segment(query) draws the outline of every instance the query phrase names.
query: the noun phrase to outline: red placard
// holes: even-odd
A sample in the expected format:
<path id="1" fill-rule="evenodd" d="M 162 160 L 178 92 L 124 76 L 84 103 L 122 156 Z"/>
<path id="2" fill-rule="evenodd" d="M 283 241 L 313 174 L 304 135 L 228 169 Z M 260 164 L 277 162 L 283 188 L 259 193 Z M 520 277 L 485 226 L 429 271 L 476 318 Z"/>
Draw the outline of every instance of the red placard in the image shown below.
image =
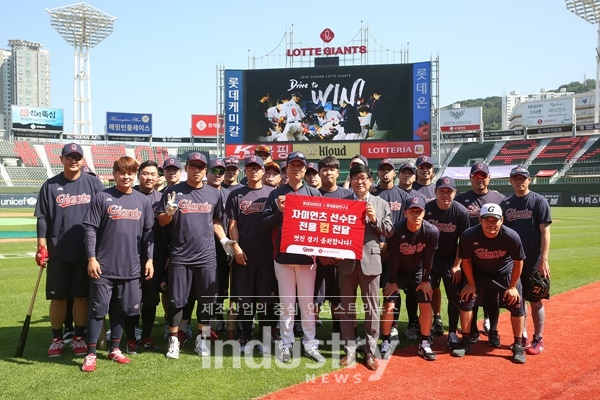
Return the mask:
<path id="1" fill-rule="evenodd" d="M 192 120 L 191 122 L 192 128 L 191 132 L 193 137 L 216 137 L 217 135 L 218 122 L 217 121 L 217 115 L 192 115 Z"/>
<path id="2" fill-rule="evenodd" d="M 424 155 L 431 155 L 430 144 L 432 142 L 426 141 L 400 142 L 388 142 L 364 141 L 361 145 L 359 153 L 369 159 L 398 158 L 415 158 Z"/>
<path id="3" fill-rule="evenodd" d="M 286 195 L 280 250 L 282 252 L 307 255 L 360 260 L 362 255 L 366 217 L 366 202 L 359 201 L 298 195 Z"/>

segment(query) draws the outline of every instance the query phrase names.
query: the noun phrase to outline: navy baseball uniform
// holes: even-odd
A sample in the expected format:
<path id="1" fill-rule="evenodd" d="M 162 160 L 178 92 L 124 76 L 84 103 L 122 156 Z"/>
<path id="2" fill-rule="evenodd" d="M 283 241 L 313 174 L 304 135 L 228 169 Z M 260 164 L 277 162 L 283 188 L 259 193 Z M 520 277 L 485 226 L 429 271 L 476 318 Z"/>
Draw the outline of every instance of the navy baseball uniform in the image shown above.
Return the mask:
<path id="1" fill-rule="evenodd" d="M 412 186 L 412 188 L 423 196 L 424 196 L 427 202 L 436 199 L 435 190 L 435 183 L 431 183 L 427 185 L 422 185 L 415 181 Z"/>
<path id="2" fill-rule="evenodd" d="M 541 253 L 541 245 L 542 239 L 540 229 L 540 224 L 552 224 L 550 208 L 547 201 L 542 195 L 530 191 L 524 197 L 511 196 L 501 203 L 504 219 L 504 224 L 517 232 L 520 236 L 526 257 L 521 275 L 522 277 L 523 293 L 526 298 L 530 287 L 530 282 L 529 278 L 536 269 L 540 261 Z"/>
<path id="3" fill-rule="evenodd" d="M 512 229 L 502 225 L 498 234 L 494 239 L 487 238 L 483 232 L 481 224 L 468 229 L 461 235 L 459 246 L 459 258 L 464 259 L 471 259 L 477 294 L 474 298 L 460 303 L 460 309 L 466 311 L 472 310 L 476 300 L 482 297 L 498 297 L 502 299 L 505 291 L 509 289 L 514 260 L 525 260 L 525 255 L 519 235 Z M 521 301 L 512 305 L 500 304 L 511 312 L 511 316 L 519 317 L 524 315 L 523 298 Z M 522 292 L 520 280 L 516 286 L 520 296 Z"/>
<path id="4" fill-rule="evenodd" d="M 45 181 L 40 190 L 34 214 L 38 219 L 38 236 L 46 238 L 49 256 L 47 272 L 46 299 L 64 299 L 69 296 L 78 297 L 88 297 L 88 287 L 87 260 L 84 243 L 84 227 L 82 222 L 94 195 L 103 191 L 104 187 L 99 179 L 87 174 L 82 174 L 74 181 L 69 180 L 61 173 Z"/>
<path id="5" fill-rule="evenodd" d="M 466 192 L 458 193 L 455 198 L 455 201 L 463 205 L 467 209 L 470 219 L 470 226 L 473 227 L 479 223 L 479 216 L 481 207 L 487 203 L 499 204 L 505 200 L 505 196 L 497 191 L 489 190 L 486 194 L 482 195 L 476 194 L 472 189 Z"/>
<path id="6" fill-rule="evenodd" d="M 434 255 L 437 248 L 439 233 L 435 226 L 424 220 L 420 229 L 414 233 L 408 230 L 406 218 L 396 224 L 394 234 L 388 241 L 388 273 L 385 281 L 392 283 L 396 282 L 400 289 L 415 290 L 419 283 L 428 281 L 433 262 Z M 431 298 L 426 299 L 422 291 L 417 291 L 417 303 L 431 303 Z M 383 299 L 386 302 L 399 302 L 399 296 L 395 296 Z"/>

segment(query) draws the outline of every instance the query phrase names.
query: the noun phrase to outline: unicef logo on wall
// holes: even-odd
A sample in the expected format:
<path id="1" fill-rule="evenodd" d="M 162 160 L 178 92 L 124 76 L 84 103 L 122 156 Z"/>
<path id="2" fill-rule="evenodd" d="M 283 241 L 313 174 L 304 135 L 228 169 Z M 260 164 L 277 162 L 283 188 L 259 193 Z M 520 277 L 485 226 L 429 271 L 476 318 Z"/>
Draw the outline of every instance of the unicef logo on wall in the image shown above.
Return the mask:
<path id="1" fill-rule="evenodd" d="M 0 194 L 0 206 L 8 208 L 22 208 L 35 207 L 37 203 L 37 194 L 24 195 L 18 194 Z"/>

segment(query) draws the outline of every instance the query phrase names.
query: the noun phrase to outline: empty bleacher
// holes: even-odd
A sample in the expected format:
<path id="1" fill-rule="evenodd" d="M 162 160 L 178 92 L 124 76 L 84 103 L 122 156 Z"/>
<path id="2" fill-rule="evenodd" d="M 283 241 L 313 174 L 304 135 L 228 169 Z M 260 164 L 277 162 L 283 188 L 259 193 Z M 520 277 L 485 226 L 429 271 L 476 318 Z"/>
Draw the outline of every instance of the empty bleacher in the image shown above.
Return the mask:
<path id="1" fill-rule="evenodd" d="M 476 143 L 466 143 L 462 144 L 460 148 L 449 163 L 448 167 L 462 167 L 469 166 L 474 162 L 471 160 L 485 160 L 494 146 L 494 142 L 482 143 L 484 144 Z"/>
<path id="2" fill-rule="evenodd" d="M 204 154 L 207 160 L 207 162 L 210 158 L 210 148 L 203 147 L 189 146 L 183 146 L 178 149 L 177 157 L 183 165 L 186 163 L 187 157 L 190 153 L 197 152 Z"/>
<path id="3" fill-rule="evenodd" d="M 15 150 L 15 144 L 12 142 L 7 141 L 3 140 L 0 140 L 0 158 L 16 158 L 18 157 Z"/>
<path id="4" fill-rule="evenodd" d="M 63 144 L 55 143 L 46 143 L 44 147 L 50 166 L 54 174 L 57 174 L 63 171 L 63 165 L 61 162 L 60 157 L 62 152 Z"/>
<path id="5" fill-rule="evenodd" d="M 34 167 L 38 167 L 43 165 L 36 151 L 31 144 L 27 141 L 14 141 L 15 148 L 15 152 L 22 160 L 24 165 Z"/>
<path id="6" fill-rule="evenodd" d="M 126 150 L 124 145 L 99 145 L 91 144 L 91 151 L 93 158 L 93 164 L 98 175 L 112 175 L 113 165 L 114 163 L 119 157 L 127 155 Z"/>
<path id="7" fill-rule="evenodd" d="M 518 141 L 510 141 L 505 143 L 504 145 L 490 162 L 489 165 L 512 165 L 523 164 L 530 156 L 532 152 L 536 149 L 539 144 L 539 140 L 520 140 Z"/>
<path id="8" fill-rule="evenodd" d="M 33 187 L 40 187 L 44 181 L 48 179 L 47 173 L 44 167 L 19 167 L 7 166 L 6 169 L 11 179 L 14 186 Z"/>
<path id="9" fill-rule="evenodd" d="M 134 150 L 136 160 L 148 161 L 155 161 L 161 167 L 165 159 L 169 157 L 167 148 L 163 147 L 154 147 L 154 148 L 147 146 L 136 146 Z"/>
<path id="10" fill-rule="evenodd" d="M 577 161 L 565 174 L 567 176 L 579 176 L 600 175 L 600 140 L 596 140 Z"/>

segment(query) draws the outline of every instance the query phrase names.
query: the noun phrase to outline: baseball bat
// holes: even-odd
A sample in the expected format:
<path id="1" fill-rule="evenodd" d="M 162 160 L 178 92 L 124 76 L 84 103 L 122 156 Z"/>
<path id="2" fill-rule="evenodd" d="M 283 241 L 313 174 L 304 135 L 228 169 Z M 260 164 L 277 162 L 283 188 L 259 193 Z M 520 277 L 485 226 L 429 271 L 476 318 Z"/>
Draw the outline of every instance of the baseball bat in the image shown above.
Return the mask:
<path id="1" fill-rule="evenodd" d="M 15 358 L 22 358 L 29 330 L 31 319 L 33 309 L 39 285 L 44 268 L 42 265 L 39 270 L 32 297 L 30 303 L 28 311 L 22 328 L 20 334 L 15 354 Z"/>

